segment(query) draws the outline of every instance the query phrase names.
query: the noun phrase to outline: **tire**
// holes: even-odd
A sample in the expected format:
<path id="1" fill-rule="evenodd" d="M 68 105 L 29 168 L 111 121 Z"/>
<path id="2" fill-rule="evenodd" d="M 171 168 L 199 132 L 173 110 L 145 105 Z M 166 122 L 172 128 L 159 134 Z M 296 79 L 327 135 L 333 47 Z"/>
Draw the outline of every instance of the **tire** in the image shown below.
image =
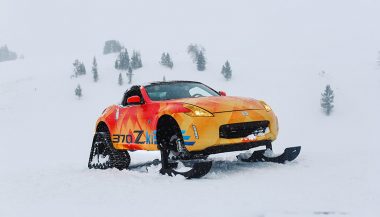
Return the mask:
<path id="1" fill-rule="evenodd" d="M 113 146 L 108 132 L 97 132 L 94 136 L 89 158 L 88 167 L 90 169 L 103 169 L 116 168 L 120 170 L 127 169 L 130 163 L 130 156 L 128 151 L 124 151 L 116 150 Z"/>
<path id="2" fill-rule="evenodd" d="M 169 158 L 172 160 L 178 160 L 185 159 L 189 158 L 189 153 L 184 145 L 184 141 L 181 132 L 178 128 L 173 127 L 173 128 L 164 130 L 165 132 L 164 136 L 159 144 L 161 145 L 160 150 L 165 150 L 169 152 Z"/>

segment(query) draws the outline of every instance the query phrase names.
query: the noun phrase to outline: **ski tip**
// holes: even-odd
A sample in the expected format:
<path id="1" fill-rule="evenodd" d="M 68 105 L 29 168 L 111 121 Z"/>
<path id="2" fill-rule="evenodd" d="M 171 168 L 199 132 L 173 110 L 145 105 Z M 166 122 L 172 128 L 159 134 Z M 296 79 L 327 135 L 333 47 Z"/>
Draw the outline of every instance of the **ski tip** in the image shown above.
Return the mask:
<path id="1" fill-rule="evenodd" d="M 300 153 L 301 149 L 301 146 L 296 146 L 294 147 L 289 147 L 285 149 L 284 153 L 286 156 L 286 161 L 292 161 L 298 157 Z"/>
<path id="2" fill-rule="evenodd" d="M 183 174 L 187 179 L 200 178 L 206 175 L 211 169 L 212 165 L 212 161 L 207 161 L 203 162 L 198 162 L 194 164 L 192 169 L 189 171 Z"/>

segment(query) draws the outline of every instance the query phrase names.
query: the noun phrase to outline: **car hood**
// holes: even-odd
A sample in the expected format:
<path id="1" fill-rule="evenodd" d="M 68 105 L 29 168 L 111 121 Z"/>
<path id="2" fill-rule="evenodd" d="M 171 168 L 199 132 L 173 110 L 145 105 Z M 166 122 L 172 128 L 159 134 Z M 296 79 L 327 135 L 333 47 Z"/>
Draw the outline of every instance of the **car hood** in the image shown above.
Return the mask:
<path id="1" fill-rule="evenodd" d="M 176 101 L 190 104 L 195 105 L 213 113 L 219 112 L 223 112 L 241 110 L 260 110 L 265 109 L 261 103 L 257 100 L 249 98 L 238 97 L 228 96 L 212 96 L 210 97 L 189 98 L 183 99 L 178 99 L 174 101 Z"/>

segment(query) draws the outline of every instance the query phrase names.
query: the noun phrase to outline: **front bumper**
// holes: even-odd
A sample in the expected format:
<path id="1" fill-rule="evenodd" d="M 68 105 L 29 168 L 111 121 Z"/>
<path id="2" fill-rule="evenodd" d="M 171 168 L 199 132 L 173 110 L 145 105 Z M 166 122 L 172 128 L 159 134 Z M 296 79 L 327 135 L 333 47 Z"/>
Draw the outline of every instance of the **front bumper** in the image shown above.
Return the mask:
<path id="1" fill-rule="evenodd" d="M 264 146 L 265 146 L 267 150 L 272 148 L 271 141 L 269 140 L 262 140 L 260 141 L 250 142 L 246 142 L 234 144 L 223 145 L 211 146 L 203 150 L 199 151 L 192 151 L 191 150 L 190 155 L 194 157 L 199 156 L 205 156 L 213 154 L 238 151 L 250 150 L 248 149 Z"/>
<path id="2" fill-rule="evenodd" d="M 214 113 L 214 117 L 191 117 L 185 114 L 181 113 L 174 114 L 173 116 L 177 121 L 182 131 L 186 147 L 191 152 L 200 152 L 200 151 L 212 153 L 219 153 L 237 150 L 246 150 L 255 147 L 265 145 L 269 141 L 273 141 L 277 138 L 278 130 L 278 125 L 276 115 L 271 111 L 267 112 L 266 110 L 247 110 L 243 111 L 237 111 Z M 240 138 L 221 138 L 219 130 L 221 125 L 239 123 L 252 122 L 254 121 L 269 121 L 269 131 L 263 135 L 256 136 L 254 139 Z"/>

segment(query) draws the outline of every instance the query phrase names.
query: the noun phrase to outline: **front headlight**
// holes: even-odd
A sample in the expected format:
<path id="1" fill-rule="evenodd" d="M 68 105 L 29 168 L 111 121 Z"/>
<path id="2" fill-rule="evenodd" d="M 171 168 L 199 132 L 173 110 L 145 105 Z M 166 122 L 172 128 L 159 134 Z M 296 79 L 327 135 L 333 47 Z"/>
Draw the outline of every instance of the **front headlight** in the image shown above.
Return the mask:
<path id="1" fill-rule="evenodd" d="M 272 110 L 270 106 L 263 101 L 261 99 L 260 102 L 268 113 L 270 111 Z"/>
<path id="2" fill-rule="evenodd" d="M 213 115 L 213 114 L 202 108 L 189 104 L 184 104 L 184 107 L 190 110 L 190 112 L 186 112 L 185 114 L 186 114 L 193 117 L 212 117 Z"/>

